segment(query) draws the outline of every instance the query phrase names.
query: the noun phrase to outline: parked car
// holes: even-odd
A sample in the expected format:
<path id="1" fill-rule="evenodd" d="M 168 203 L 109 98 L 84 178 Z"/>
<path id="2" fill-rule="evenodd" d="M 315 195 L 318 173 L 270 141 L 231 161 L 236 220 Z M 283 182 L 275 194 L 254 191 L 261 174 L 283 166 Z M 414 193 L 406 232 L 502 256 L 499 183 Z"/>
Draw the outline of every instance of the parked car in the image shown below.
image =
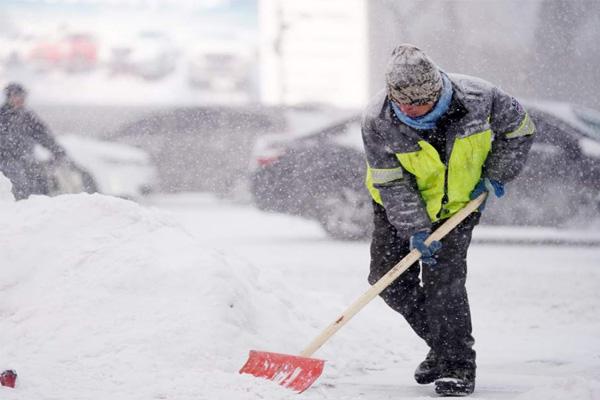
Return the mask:
<path id="1" fill-rule="evenodd" d="M 86 72 L 94 68 L 97 63 L 98 46 L 95 39 L 91 34 L 85 33 L 72 33 L 59 37 L 46 37 L 34 44 L 29 55 L 30 61 L 35 70 L 39 72 L 44 72 L 61 69 L 69 73 Z"/>
<path id="2" fill-rule="evenodd" d="M 253 59 L 251 50 L 246 46 L 239 44 L 224 42 L 209 42 L 197 45 L 193 50 L 188 62 L 188 82 L 194 88 L 205 90 L 211 92 L 240 92 L 249 94 L 252 83 Z"/>
<path id="3" fill-rule="evenodd" d="M 251 167 L 251 191 L 255 203 L 260 209 L 303 216 L 319 221 L 327 233 L 336 239 L 364 239 L 370 234 L 372 209 L 370 197 L 364 186 L 365 162 L 360 129 L 360 116 L 356 115 L 319 130 L 299 135 L 274 135 L 259 137 L 254 147 Z M 538 132 L 526 165 L 520 176 L 509 184 L 506 197 L 498 201 L 490 200 L 481 223 L 509 225 L 563 226 L 578 216 L 585 221 L 589 215 L 600 215 L 600 112 L 564 103 L 546 103 L 524 102 L 537 127 Z"/>
<path id="4" fill-rule="evenodd" d="M 66 150 L 74 164 L 56 164 L 49 161 L 50 154 L 42 148 L 36 148 L 37 158 L 45 165 L 50 185 L 50 195 L 65 193 L 94 192 L 132 199 L 137 199 L 154 191 L 157 184 L 157 171 L 148 153 L 132 146 L 73 135 L 57 135 L 57 140 Z"/>
<path id="5" fill-rule="evenodd" d="M 256 205 L 262 210 L 286 213 L 303 216 L 319 221 L 327 233 L 336 238 L 347 239 L 361 239 L 369 234 L 372 209 L 371 201 L 364 187 L 365 163 L 360 130 L 360 117 L 356 116 L 338 122 L 316 132 L 288 137 L 284 135 L 267 135 L 259 137 L 256 142 L 250 168 L 251 176 L 250 188 Z"/>
<path id="6" fill-rule="evenodd" d="M 65 52 L 62 44 L 57 40 L 53 40 L 46 38 L 38 42 L 31 49 L 29 56 L 29 61 L 36 72 L 48 72 L 48 71 L 60 68 L 63 62 Z"/>
<path id="7" fill-rule="evenodd" d="M 275 130 L 280 128 L 280 117 L 278 111 L 263 106 L 204 106 L 202 107 L 184 107 L 154 111 L 143 117 L 119 127 L 111 136 L 116 140 L 144 149 L 156 160 L 162 190 L 171 192 L 184 191 L 206 191 L 215 193 L 221 196 L 237 196 L 248 191 L 243 188 L 247 181 L 247 168 L 252 144 L 258 134 Z"/>
<path id="8" fill-rule="evenodd" d="M 97 65 L 98 57 L 98 45 L 95 39 L 91 34 L 81 33 L 74 33 L 66 36 L 63 40 L 65 50 L 64 61 L 64 67 L 67 72 L 86 72 L 92 69 Z"/>
<path id="9" fill-rule="evenodd" d="M 109 68 L 112 74 L 131 74 L 147 80 L 156 80 L 161 79 L 169 75 L 175 70 L 177 62 L 178 51 L 173 42 L 165 33 L 157 31 L 143 31 L 131 39 L 124 38 L 118 43 L 114 44 L 111 48 L 111 54 L 109 64 Z"/>
<path id="10" fill-rule="evenodd" d="M 483 222 L 495 224 L 545 226 L 555 227 L 573 225 L 580 225 L 600 215 L 600 112 L 568 103 L 550 102 L 523 102 L 537 128 L 537 134 L 524 169 L 520 175 L 509 185 L 506 197 L 496 201 L 491 200 L 493 212 L 484 213 Z"/>

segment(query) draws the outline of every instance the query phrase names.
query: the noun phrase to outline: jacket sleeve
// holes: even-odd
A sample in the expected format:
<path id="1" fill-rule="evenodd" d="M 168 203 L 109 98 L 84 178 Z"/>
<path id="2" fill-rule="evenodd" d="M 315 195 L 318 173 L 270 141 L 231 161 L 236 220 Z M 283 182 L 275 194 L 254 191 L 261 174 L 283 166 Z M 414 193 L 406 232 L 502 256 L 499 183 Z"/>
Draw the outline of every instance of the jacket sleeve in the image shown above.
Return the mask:
<path id="1" fill-rule="evenodd" d="M 63 147 L 58 144 L 44 123 L 33 113 L 29 112 L 27 116 L 27 122 L 30 128 L 31 135 L 35 142 L 41 145 L 47 149 L 52 153 L 54 157 L 58 158 L 62 158 L 66 156 L 66 152 Z"/>
<path id="2" fill-rule="evenodd" d="M 516 99 L 503 92 L 499 88 L 494 88 L 490 122 L 494 137 L 491 152 L 485 164 L 485 176 L 505 183 L 515 178 L 522 170 L 526 162 L 528 153 L 534 139 L 535 127 L 528 114 Z"/>
<path id="3" fill-rule="evenodd" d="M 389 221 L 396 228 L 398 236 L 406 238 L 421 230 L 427 230 L 431 228 L 431 222 L 413 176 L 406 172 L 391 149 L 386 145 L 382 136 L 377 133 L 368 119 L 363 119 L 362 132 L 368 167 L 370 171 L 374 187 L 378 190 Z"/>

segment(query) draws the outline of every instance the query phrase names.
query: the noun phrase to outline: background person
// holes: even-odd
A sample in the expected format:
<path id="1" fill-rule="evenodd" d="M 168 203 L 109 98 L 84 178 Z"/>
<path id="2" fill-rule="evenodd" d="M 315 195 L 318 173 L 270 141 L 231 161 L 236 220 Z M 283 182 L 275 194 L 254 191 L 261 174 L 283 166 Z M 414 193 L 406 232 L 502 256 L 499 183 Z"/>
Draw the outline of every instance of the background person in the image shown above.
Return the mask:
<path id="1" fill-rule="evenodd" d="M 27 93 L 23 86 L 17 83 L 10 83 L 4 88 L 5 102 L 0 109 L 0 170 L 11 182 L 13 186 L 13 193 L 16 200 L 24 199 L 33 194 L 47 194 L 49 183 L 45 169 L 35 157 L 34 151 L 36 143 L 49 150 L 56 162 L 68 162 L 66 152 L 56 141 L 46 126 L 35 113 L 25 107 Z"/>

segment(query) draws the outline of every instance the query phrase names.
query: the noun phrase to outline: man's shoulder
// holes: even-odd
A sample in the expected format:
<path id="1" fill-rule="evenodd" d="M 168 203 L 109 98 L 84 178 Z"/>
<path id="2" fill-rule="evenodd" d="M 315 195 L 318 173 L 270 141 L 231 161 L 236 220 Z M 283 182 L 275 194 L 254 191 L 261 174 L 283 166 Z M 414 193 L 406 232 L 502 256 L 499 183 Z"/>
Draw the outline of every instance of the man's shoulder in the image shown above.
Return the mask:
<path id="1" fill-rule="evenodd" d="M 387 93 L 385 89 L 382 89 L 376 93 L 369 101 L 366 106 L 363 113 L 363 119 L 373 119 L 378 118 L 381 114 L 385 101 L 386 101 Z"/>
<path id="2" fill-rule="evenodd" d="M 476 94 L 486 94 L 491 92 L 495 87 L 492 83 L 481 78 L 463 74 L 449 73 L 448 76 L 455 87 L 459 89 L 462 92 L 468 95 L 469 94 L 475 95 Z"/>

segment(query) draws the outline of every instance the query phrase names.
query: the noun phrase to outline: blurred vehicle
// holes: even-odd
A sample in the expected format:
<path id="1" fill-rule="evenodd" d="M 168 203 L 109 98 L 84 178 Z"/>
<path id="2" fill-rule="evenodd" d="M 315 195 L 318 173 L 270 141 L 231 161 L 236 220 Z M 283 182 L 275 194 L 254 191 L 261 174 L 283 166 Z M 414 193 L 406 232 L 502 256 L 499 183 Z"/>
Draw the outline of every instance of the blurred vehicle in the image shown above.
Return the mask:
<path id="1" fill-rule="evenodd" d="M 573 104 L 558 102 L 522 101 L 537 127 L 537 135 L 523 172 L 508 186 L 507 196 L 492 203 L 493 212 L 484 214 L 483 222 L 506 225 L 565 226 L 571 223 L 581 225 L 600 215 L 600 112 Z"/>
<path id="2" fill-rule="evenodd" d="M 366 237 L 370 232 L 370 225 L 372 209 L 371 201 L 364 187 L 365 161 L 360 130 L 360 118 L 358 116 L 335 123 L 328 127 L 306 135 L 301 134 L 288 137 L 277 135 L 259 137 L 256 142 L 250 168 L 251 172 L 251 181 L 250 186 L 255 204 L 262 210 L 288 213 L 314 219 L 320 222 L 326 232 L 333 237 L 343 239 L 358 239 Z"/>
<path id="3" fill-rule="evenodd" d="M 195 88 L 218 92 L 230 92 L 234 91 L 247 92 L 251 89 L 252 56 L 247 46 L 234 43 L 225 43 L 218 42 L 214 43 L 207 43 L 194 49 L 188 63 L 188 81 L 191 86 Z"/>
<path id="4" fill-rule="evenodd" d="M 124 124 L 111 136 L 116 140 L 144 149 L 156 160 L 162 190 L 171 192 L 186 191 L 208 191 L 223 196 L 236 196 L 243 191 L 247 181 L 247 170 L 252 144 L 257 136 L 265 132 L 272 132 L 281 127 L 279 111 L 264 107 L 241 106 L 237 107 L 219 106 L 208 106 L 204 107 L 183 107 L 152 112 L 138 120 Z"/>
<path id="5" fill-rule="evenodd" d="M 65 148 L 73 164 L 55 164 L 49 161 L 49 154 L 42 148 L 37 148 L 36 153 L 38 158 L 47 168 L 51 194 L 87 192 L 95 192 L 125 198 L 134 199 L 139 198 L 152 192 L 156 189 L 157 181 L 157 171 L 148 154 L 142 150 L 128 145 L 71 135 L 56 136 L 58 142 Z"/>
<path id="6" fill-rule="evenodd" d="M 372 210 L 370 197 L 364 186 L 365 163 L 359 115 L 330 125 L 326 128 L 296 136 L 275 135 L 259 137 L 255 143 L 251 165 L 250 189 L 255 203 L 260 209 L 303 216 L 317 220 L 331 237 L 342 239 L 359 239 L 369 237 L 371 226 Z M 581 215 L 600 216 L 600 112 L 564 103 L 541 103 L 523 102 L 539 130 L 525 168 L 517 179 L 509 184 L 506 197 L 497 201 L 491 198 L 481 223 L 510 225 L 561 226 Z"/>
<path id="7" fill-rule="evenodd" d="M 36 72 L 47 72 L 51 70 L 59 68 L 62 62 L 63 62 L 65 50 L 60 42 L 48 39 L 41 40 L 33 45 L 29 55 L 29 61 Z"/>
<path id="8" fill-rule="evenodd" d="M 153 31 L 141 32 L 130 41 L 112 46 L 109 67 L 113 74 L 131 74 L 136 75 L 148 80 L 153 80 L 160 79 L 170 74 L 175 70 L 177 57 L 177 50 L 170 38 L 161 32 Z"/>
<path id="9" fill-rule="evenodd" d="M 96 42 L 92 35 L 85 33 L 72 33 L 60 38 L 45 38 L 34 44 L 29 55 L 29 59 L 34 69 L 39 72 L 45 72 L 56 69 L 61 69 L 69 73 L 89 71 L 96 66 L 98 55 L 98 47 Z"/>
<path id="10" fill-rule="evenodd" d="M 96 42 L 92 35 L 83 33 L 75 33 L 66 36 L 63 40 L 63 45 L 65 50 L 64 61 L 64 67 L 67 72 L 82 72 L 91 70 L 96 66 L 98 59 L 98 47 Z"/>

